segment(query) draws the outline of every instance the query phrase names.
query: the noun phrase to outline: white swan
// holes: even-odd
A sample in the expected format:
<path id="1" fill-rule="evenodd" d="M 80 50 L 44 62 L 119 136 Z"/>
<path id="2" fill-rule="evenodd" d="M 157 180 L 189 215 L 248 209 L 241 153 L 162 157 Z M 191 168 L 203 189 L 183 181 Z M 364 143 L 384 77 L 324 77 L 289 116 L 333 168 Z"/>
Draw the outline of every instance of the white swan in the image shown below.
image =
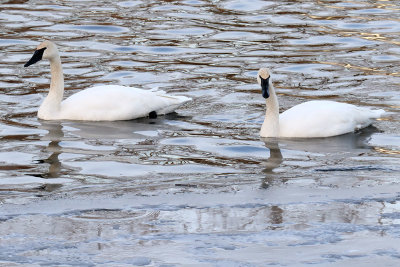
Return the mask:
<path id="1" fill-rule="evenodd" d="M 183 96 L 173 96 L 167 95 L 162 91 L 148 91 L 131 87 L 112 85 L 99 86 L 86 89 L 75 94 L 62 101 L 64 90 L 64 80 L 60 57 L 56 45 L 51 42 L 46 40 L 39 45 L 31 58 L 24 66 L 27 67 L 43 59 L 47 59 L 50 61 L 51 75 L 51 83 L 49 92 L 38 110 L 38 118 L 46 120 L 73 120 L 96 121 L 105 121 L 128 120 L 148 116 L 153 117 L 159 114 L 164 114 L 172 112 L 179 106 L 191 100 L 190 98 Z"/>
<path id="2" fill-rule="evenodd" d="M 385 111 L 381 109 L 374 110 L 345 103 L 324 100 L 318 101 L 310 101 L 295 106 L 287 110 L 279 115 L 279 106 L 278 101 L 271 79 L 270 71 L 265 68 L 261 68 L 258 73 L 257 80 L 262 89 L 262 94 L 266 101 L 267 110 L 263 124 L 260 132 L 260 136 L 265 137 L 305 138 L 329 137 L 348 133 L 366 127 L 371 124 L 373 119 L 379 118 Z"/>

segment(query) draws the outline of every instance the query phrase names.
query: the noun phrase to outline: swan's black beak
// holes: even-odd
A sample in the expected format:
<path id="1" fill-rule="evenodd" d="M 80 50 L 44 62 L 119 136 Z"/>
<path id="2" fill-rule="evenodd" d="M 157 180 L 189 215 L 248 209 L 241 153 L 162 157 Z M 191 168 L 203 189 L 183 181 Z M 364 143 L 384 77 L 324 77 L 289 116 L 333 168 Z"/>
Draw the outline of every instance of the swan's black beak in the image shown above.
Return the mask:
<path id="1" fill-rule="evenodd" d="M 270 75 L 267 79 L 263 79 L 260 75 L 259 77 L 261 81 L 262 96 L 266 99 L 269 98 L 270 94 L 269 93 L 269 83 Z"/>
<path id="2" fill-rule="evenodd" d="M 43 55 L 44 51 L 47 48 L 46 47 L 39 49 L 35 50 L 34 54 L 33 55 L 29 61 L 23 66 L 26 67 L 27 67 L 38 62 L 38 61 L 42 60 Z"/>

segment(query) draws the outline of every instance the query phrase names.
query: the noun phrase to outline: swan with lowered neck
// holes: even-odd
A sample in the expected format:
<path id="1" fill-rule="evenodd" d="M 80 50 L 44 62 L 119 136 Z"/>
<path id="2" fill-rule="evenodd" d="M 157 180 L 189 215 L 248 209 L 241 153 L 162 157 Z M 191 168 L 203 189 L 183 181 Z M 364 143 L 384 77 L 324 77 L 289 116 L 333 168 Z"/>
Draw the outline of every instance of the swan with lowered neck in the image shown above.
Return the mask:
<path id="1" fill-rule="evenodd" d="M 61 62 L 58 50 L 55 44 L 46 40 L 39 45 L 35 51 L 32 57 L 24 66 L 27 67 L 43 59 L 47 59 L 50 61 L 51 77 L 51 81 L 49 93 L 42 103 L 38 111 L 38 118 L 46 120 L 72 120 L 95 121 L 105 121 L 128 120 L 147 116 L 154 117 L 158 115 L 165 114 L 172 112 L 181 105 L 191 100 L 190 98 L 183 96 L 173 96 L 167 95 L 162 91 L 149 91 L 126 86 L 112 85 L 97 86 L 86 89 L 74 94 L 63 101 L 64 85 L 64 80 Z"/>
<path id="2" fill-rule="evenodd" d="M 257 79 L 262 91 L 262 95 L 266 100 L 266 104 L 267 108 L 265 118 L 260 132 L 260 136 L 265 137 L 304 138 L 330 137 L 347 133 L 369 126 L 374 119 L 380 118 L 385 111 L 381 109 L 377 110 L 372 110 L 368 108 L 360 107 L 350 104 L 324 100 L 306 102 L 295 106 L 287 110 L 279 115 L 279 103 L 271 79 L 270 71 L 266 68 L 261 68 L 258 73 Z"/>

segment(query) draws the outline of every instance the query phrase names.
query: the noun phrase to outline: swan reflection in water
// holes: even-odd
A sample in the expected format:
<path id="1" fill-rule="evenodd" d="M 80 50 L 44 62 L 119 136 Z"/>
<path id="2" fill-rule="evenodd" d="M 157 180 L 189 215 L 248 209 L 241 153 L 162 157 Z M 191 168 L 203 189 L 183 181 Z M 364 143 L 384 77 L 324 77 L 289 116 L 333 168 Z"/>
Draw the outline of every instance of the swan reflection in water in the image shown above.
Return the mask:
<path id="1" fill-rule="evenodd" d="M 49 164 L 49 168 L 43 173 L 35 175 L 44 178 L 59 178 L 64 174 L 70 173 L 74 169 L 65 165 L 60 161 L 59 156 L 64 152 L 62 142 L 70 141 L 74 143 L 74 147 L 67 149 L 69 153 L 83 154 L 89 148 L 85 147 L 80 147 L 82 142 L 89 140 L 114 140 L 113 144 L 118 143 L 119 140 L 129 140 L 135 142 L 139 142 L 151 138 L 158 138 L 159 130 L 174 129 L 179 129 L 179 126 L 169 124 L 170 119 L 175 122 L 187 118 L 174 113 L 152 119 L 146 118 L 125 121 L 103 122 L 66 121 L 47 121 L 41 120 L 38 128 L 48 131 L 45 135 L 41 137 L 41 141 L 49 141 L 46 151 L 51 153 L 49 157 L 39 160 L 38 163 L 43 164 Z"/>
<path id="2" fill-rule="evenodd" d="M 140 142 L 150 138 L 155 139 L 162 138 L 159 134 L 159 130 L 179 130 L 179 121 L 177 125 L 172 125 L 168 123 L 168 119 L 173 118 L 175 123 L 178 117 L 167 117 L 163 118 L 135 120 L 131 121 L 105 122 L 99 123 L 95 122 L 47 121 L 40 121 L 41 125 L 38 127 L 48 131 L 40 140 L 49 141 L 46 151 L 51 153 L 49 157 L 38 162 L 49 164 L 49 168 L 43 173 L 39 177 L 48 178 L 59 178 L 64 175 L 69 175 L 71 172 L 80 173 L 73 168 L 62 163 L 60 156 L 66 149 L 62 141 L 71 143 L 74 146 L 68 148 L 68 152 L 74 154 L 93 154 L 93 150 L 98 153 L 104 153 L 104 151 L 97 150 L 96 147 L 81 147 L 86 141 L 95 139 L 99 141 L 106 140 L 107 146 L 109 146 L 114 150 L 126 145 L 124 140 L 129 140 L 132 144 Z M 273 182 L 285 183 L 284 179 L 285 165 L 281 166 L 285 160 L 289 160 L 294 157 L 300 152 L 325 154 L 325 156 L 341 158 L 368 151 L 372 148 L 368 144 L 368 140 L 373 133 L 377 132 L 377 128 L 369 127 L 361 131 L 335 137 L 325 138 L 304 139 L 264 138 L 262 139 L 270 152 L 269 158 L 265 161 L 263 173 L 266 175 L 262 182 L 261 188 L 269 188 Z M 332 166 L 320 166 L 328 169 Z M 277 172 L 277 167 L 284 171 Z"/>
<path id="3" fill-rule="evenodd" d="M 51 153 L 49 157 L 43 160 L 39 160 L 38 163 L 46 163 L 50 165 L 48 171 L 40 175 L 44 178 L 59 178 L 62 164 L 59 159 L 59 155 L 61 154 L 61 149 L 60 142 L 64 137 L 64 133 L 62 129 L 63 127 L 61 122 L 54 121 L 56 122 L 41 122 L 40 129 L 46 130 L 49 132 L 40 138 L 43 141 L 50 141 L 47 147 L 47 151 Z"/>
<path id="4" fill-rule="evenodd" d="M 368 142 L 373 134 L 380 131 L 374 126 L 370 126 L 359 131 L 338 136 L 323 138 L 260 138 L 271 153 L 265 163 L 265 167 L 263 171 L 267 176 L 262 181 L 261 188 L 267 189 L 271 186 L 274 180 L 278 179 L 282 182 L 284 182 L 288 179 L 281 178 L 279 174 L 273 171 L 283 163 L 285 158 L 282 154 L 281 147 L 283 148 L 284 154 L 289 155 L 286 157 L 290 158 L 291 151 L 297 151 L 315 153 L 324 154 L 331 157 L 346 157 L 365 152 L 371 149 L 371 147 Z M 339 166 L 330 167 L 332 166 L 320 166 L 322 171 L 337 170 Z"/>
<path id="5" fill-rule="evenodd" d="M 277 176 L 278 175 L 274 173 L 274 169 L 278 168 L 284 160 L 279 145 L 279 139 L 277 138 L 261 138 L 261 139 L 265 144 L 265 145 L 269 150 L 270 154 L 269 157 L 265 163 L 263 164 L 265 167 L 262 172 L 266 174 L 266 176 L 262 181 L 261 188 L 266 189 L 270 187 Z"/>

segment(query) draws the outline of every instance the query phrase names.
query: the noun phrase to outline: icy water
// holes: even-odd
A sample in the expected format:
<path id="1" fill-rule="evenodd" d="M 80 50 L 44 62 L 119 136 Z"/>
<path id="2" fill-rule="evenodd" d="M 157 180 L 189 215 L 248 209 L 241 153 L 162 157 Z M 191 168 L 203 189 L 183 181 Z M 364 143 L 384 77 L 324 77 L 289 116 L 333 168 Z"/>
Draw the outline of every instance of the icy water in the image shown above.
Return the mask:
<path id="1" fill-rule="evenodd" d="M 0 117 L 0 266 L 261 266 L 400 266 L 400 140 L 399 127 L 400 89 L 400 5 L 398 1 L 161 1 L 15 1 L 0 1 Z M 67 96 L 93 85 L 118 84 L 148 89 L 157 87 L 170 93 L 192 97 L 193 101 L 170 115 L 153 119 L 113 122 L 42 121 L 37 119 L 36 112 L 49 87 L 49 65 L 46 61 L 27 68 L 22 67 L 43 38 L 52 39 L 59 47 L 64 69 Z M 254 78 L 260 66 L 271 67 L 282 110 L 311 99 L 327 99 L 387 110 L 386 116 L 363 131 L 333 138 L 304 140 L 261 140 L 258 135 L 266 105 Z"/>

